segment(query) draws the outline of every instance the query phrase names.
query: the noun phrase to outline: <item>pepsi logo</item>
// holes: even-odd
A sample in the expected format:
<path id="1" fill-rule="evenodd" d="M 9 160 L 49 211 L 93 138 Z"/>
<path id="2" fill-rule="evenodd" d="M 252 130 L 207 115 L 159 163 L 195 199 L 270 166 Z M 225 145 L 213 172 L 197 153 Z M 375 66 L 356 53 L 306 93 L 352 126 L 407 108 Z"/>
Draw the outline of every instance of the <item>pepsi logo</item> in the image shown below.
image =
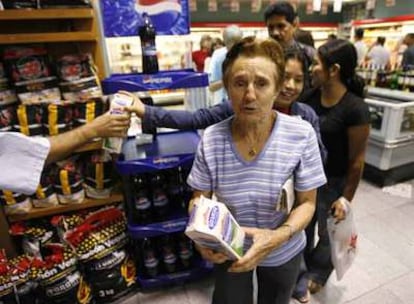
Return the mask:
<path id="1" fill-rule="evenodd" d="M 180 0 L 137 0 L 135 6 L 135 10 L 140 14 L 146 12 L 150 16 L 155 28 L 157 32 L 166 32 L 170 30 L 178 21 L 182 13 L 182 6 Z"/>

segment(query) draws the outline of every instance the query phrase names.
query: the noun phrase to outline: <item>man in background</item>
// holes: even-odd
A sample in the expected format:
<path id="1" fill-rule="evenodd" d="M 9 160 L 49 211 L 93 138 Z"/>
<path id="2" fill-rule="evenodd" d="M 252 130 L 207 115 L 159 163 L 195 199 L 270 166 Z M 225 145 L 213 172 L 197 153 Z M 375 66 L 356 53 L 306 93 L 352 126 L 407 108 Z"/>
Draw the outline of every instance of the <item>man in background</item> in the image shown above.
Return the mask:
<path id="1" fill-rule="evenodd" d="M 366 56 L 366 60 L 368 61 L 378 68 L 389 68 L 390 64 L 390 51 L 387 50 L 384 45 L 386 40 L 385 37 L 378 37 L 376 43 L 371 47 Z"/>
<path id="2" fill-rule="evenodd" d="M 224 89 L 222 79 L 222 64 L 226 56 L 228 50 L 237 42 L 242 39 L 243 35 L 242 31 L 238 26 L 234 25 L 230 25 L 224 29 L 223 34 L 223 40 L 225 47 L 220 48 L 214 51 L 211 58 L 209 65 L 210 65 L 210 69 L 209 73 L 210 77 L 209 82 L 209 89 L 212 96 L 211 100 L 213 105 L 220 103 L 227 99 L 227 95 Z"/>
<path id="3" fill-rule="evenodd" d="M 406 70 L 414 69 L 414 33 L 410 33 L 405 36 L 403 43 L 407 45 L 407 47 L 403 54 L 401 65 L 405 71 Z"/>
<path id="4" fill-rule="evenodd" d="M 197 73 L 198 72 L 204 72 L 204 67 L 206 58 L 210 56 L 212 47 L 212 43 L 213 41 L 210 35 L 203 35 L 200 40 L 200 49 L 192 52 L 192 60 L 195 65 Z"/>
<path id="5" fill-rule="evenodd" d="M 357 53 L 357 65 L 361 65 L 364 61 L 365 57 L 367 53 L 367 47 L 365 43 L 363 41 L 364 34 L 364 30 L 361 28 L 357 28 L 354 33 L 354 45 L 356 49 Z"/>
<path id="6" fill-rule="evenodd" d="M 269 5 L 264 12 L 264 20 L 268 31 L 268 35 L 280 43 L 285 52 L 301 52 L 305 58 L 306 71 L 308 71 L 316 54 L 316 52 L 314 48 L 308 45 L 303 44 L 295 40 L 295 33 L 298 27 L 299 22 L 296 10 L 293 5 L 286 1 L 280 1 Z M 305 88 L 310 86 L 309 75 L 305 75 Z"/>

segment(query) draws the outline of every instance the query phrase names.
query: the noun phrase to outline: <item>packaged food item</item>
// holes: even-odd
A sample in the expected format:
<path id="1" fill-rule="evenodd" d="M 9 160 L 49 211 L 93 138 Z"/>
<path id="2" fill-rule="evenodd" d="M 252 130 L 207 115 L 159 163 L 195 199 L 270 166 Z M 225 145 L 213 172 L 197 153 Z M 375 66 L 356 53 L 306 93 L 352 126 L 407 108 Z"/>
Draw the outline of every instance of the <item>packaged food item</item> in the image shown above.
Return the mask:
<path id="1" fill-rule="evenodd" d="M 30 279 L 32 259 L 26 255 L 22 255 L 12 259 L 13 260 L 8 260 L 4 250 L 0 250 L 0 303 L 5 304 L 29 304 L 36 303 L 35 287 L 35 282 Z"/>
<path id="2" fill-rule="evenodd" d="M 6 0 L 8 1 L 3 1 L 4 3 L 4 8 L 7 9 L 20 9 L 35 8 L 39 8 L 38 5 L 38 0 Z"/>
<path id="3" fill-rule="evenodd" d="M 114 207 L 102 209 L 88 215 L 80 225 L 65 233 L 64 237 L 66 241 L 75 251 L 84 270 L 86 281 L 90 284 L 93 296 L 100 303 L 111 303 L 116 299 L 126 293 L 135 282 L 136 272 L 135 264 L 133 260 L 128 254 L 126 247 L 128 240 L 125 217 L 122 211 Z"/>
<path id="4" fill-rule="evenodd" d="M 55 104 L 57 103 L 52 103 L 44 106 L 43 117 L 43 123 L 45 130 L 46 135 L 52 136 L 63 133 L 68 131 L 72 128 L 73 112 L 73 103 L 63 103 Z"/>
<path id="5" fill-rule="evenodd" d="M 16 114 L 17 118 L 14 127 L 15 130 L 28 136 L 42 136 L 44 133 L 42 120 L 44 108 L 40 105 L 25 105 L 21 104 L 17 107 Z"/>
<path id="6" fill-rule="evenodd" d="M 41 8 L 52 8 L 59 7 L 64 8 L 69 7 L 67 8 L 76 7 L 91 7 L 91 1 L 89 0 L 38 0 Z"/>
<path id="7" fill-rule="evenodd" d="M 7 190 L 4 190 L 0 191 L 0 201 L 4 206 L 4 210 L 7 215 L 21 214 L 25 214 L 29 212 L 32 208 L 32 203 L 30 199 L 30 198 L 23 194 L 12 192 Z"/>
<path id="8" fill-rule="evenodd" d="M 12 131 L 17 119 L 17 103 L 12 104 L 0 105 L 0 131 Z"/>
<path id="9" fill-rule="evenodd" d="M 86 194 L 88 197 L 100 199 L 109 197 L 113 187 L 114 183 L 114 178 L 112 158 L 107 151 L 100 151 L 91 154 L 86 160 L 85 164 L 84 175 L 84 186 Z"/>
<path id="10" fill-rule="evenodd" d="M 22 104 L 27 105 L 33 104 L 50 103 L 61 103 L 61 93 L 57 85 L 57 77 L 47 77 L 45 78 L 38 79 L 16 82 L 15 87 L 18 98 Z"/>
<path id="11" fill-rule="evenodd" d="M 42 171 L 40 182 L 37 188 L 35 193 L 31 196 L 32 200 L 33 206 L 37 208 L 45 208 L 53 206 L 58 205 L 58 200 L 53 183 L 53 178 L 52 174 L 53 170 L 52 167 L 47 167 Z"/>
<path id="12" fill-rule="evenodd" d="M 41 303 L 56 304 L 86 304 L 93 303 L 92 296 L 90 288 L 84 279 L 78 267 L 78 261 L 73 251 L 68 247 L 61 244 L 52 243 L 41 246 L 42 255 L 41 258 L 36 258 L 33 262 L 32 271 L 32 275 L 38 283 L 38 294 Z"/>
<path id="13" fill-rule="evenodd" d="M 110 104 L 110 115 L 117 115 L 125 113 L 123 109 L 125 106 L 129 106 L 132 105 L 133 101 L 132 97 L 122 94 L 114 94 L 114 96 Z M 123 138 L 117 138 L 114 137 L 110 138 L 105 138 L 103 144 L 103 148 L 109 152 L 119 154 L 121 151 L 123 140 Z"/>
<path id="14" fill-rule="evenodd" d="M 80 126 L 92 121 L 97 117 L 105 113 L 107 109 L 107 103 L 101 98 L 93 98 L 95 99 L 90 99 L 84 102 L 76 102 L 74 105 L 74 126 Z"/>
<path id="15" fill-rule="evenodd" d="M 206 197 L 201 196 L 199 201 L 194 206 L 191 212 L 190 218 L 185 231 L 186 235 L 201 246 L 210 248 L 218 252 L 226 253 L 231 259 L 240 259 L 243 254 L 243 247 L 245 234 L 228 209 L 225 204 L 205 198 Z"/>
<path id="16" fill-rule="evenodd" d="M 72 158 L 65 161 L 58 162 L 58 168 L 55 174 L 54 185 L 58 198 L 60 204 L 78 204 L 83 202 L 85 197 L 85 193 L 82 185 L 83 183 L 83 177 L 81 174 L 79 164 Z"/>
<path id="17" fill-rule="evenodd" d="M 11 87 L 9 83 L 9 79 L 1 77 L 0 78 L 0 106 L 2 106 L 10 104 L 17 102 L 17 97 L 14 89 L 12 88 Z"/>

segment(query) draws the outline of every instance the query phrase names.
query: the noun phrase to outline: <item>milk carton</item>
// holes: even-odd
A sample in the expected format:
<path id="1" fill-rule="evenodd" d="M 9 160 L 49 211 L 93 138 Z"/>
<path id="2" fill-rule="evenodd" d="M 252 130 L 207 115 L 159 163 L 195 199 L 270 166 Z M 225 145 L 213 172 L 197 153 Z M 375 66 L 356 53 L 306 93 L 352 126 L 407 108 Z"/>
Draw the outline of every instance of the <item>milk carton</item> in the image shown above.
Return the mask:
<path id="1" fill-rule="evenodd" d="M 123 109 L 123 107 L 132 105 L 133 101 L 133 98 L 127 95 L 123 94 L 115 94 L 110 104 L 110 115 L 115 115 L 124 114 L 125 112 Z M 103 144 L 103 148 L 111 153 L 115 153 L 119 154 L 121 151 L 123 140 L 123 138 L 112 137 L 110 138 L 105 138 Z"/>
<path id="2" fill-rule="evenodd" d="M 219 202 L 214 201 L 201 196 L 200 200 L 195 205 L 191 213 L 190 218 L 185 231 L 185 234 L 195 242 L 201 246 L 210 248 L 210 249 L 227 254 L 232 259 L 240 259 L 243 254 L 243 246 L 245 234 L 242 229 L 224 204 Z"/>

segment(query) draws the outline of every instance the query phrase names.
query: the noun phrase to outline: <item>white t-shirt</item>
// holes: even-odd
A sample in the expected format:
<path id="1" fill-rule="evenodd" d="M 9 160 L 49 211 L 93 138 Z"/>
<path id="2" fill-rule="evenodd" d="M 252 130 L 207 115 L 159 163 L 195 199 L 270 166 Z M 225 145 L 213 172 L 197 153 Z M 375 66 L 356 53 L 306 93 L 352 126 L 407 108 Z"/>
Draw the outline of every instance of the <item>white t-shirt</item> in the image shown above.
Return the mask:
<path id="1" fill-rule="evenodd" d="M 367 56 L 368 56 L 373 64 L 380 67 L 384 67 L 389 63 L 390 57 L 390 52 L 384 47 L 380 45 L 375 45 L 369 52 Z"/>
<path id="2" fill-rule="evenodd" d="M 357 53 L 357 61 L 358 65 L 362 63 L 365 57 L 367 52 L 367 48 L 366 44 L 362 41 L 361 40 L 356 42 L 355 41 L 354 45 L 356 49 Z"/>
<path id="3" fill-rule="evenodd" d="M 22 134 L 13 132 L 0 132 L 0 189 L 26 194 L 31 194 L 35 192 L 40 180 L 41 173 L 43 169 L 46 159 L 50 149 L 50 143 L 48 139 L 39 137 L 28 137 Z"/>

